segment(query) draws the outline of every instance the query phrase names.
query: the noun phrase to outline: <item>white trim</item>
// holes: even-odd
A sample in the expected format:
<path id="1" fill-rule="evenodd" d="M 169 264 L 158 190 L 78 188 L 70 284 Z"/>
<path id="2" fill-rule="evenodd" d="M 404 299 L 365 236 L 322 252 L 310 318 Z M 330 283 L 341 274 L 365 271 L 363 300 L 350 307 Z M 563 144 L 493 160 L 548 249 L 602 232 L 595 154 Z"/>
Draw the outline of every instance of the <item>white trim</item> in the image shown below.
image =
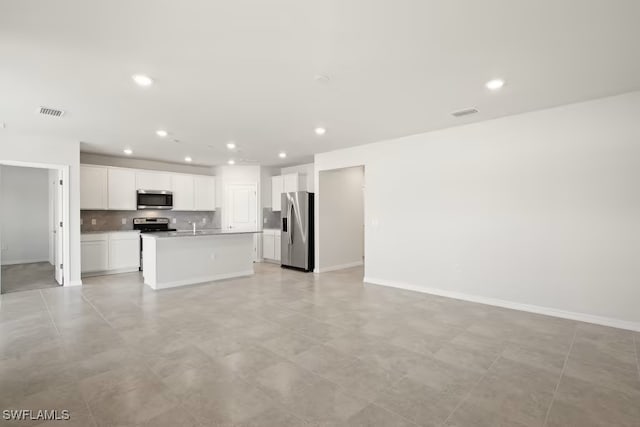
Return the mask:
<path id="1" fill-rule="evenodd" d="M 135 272 L 139 272 L 139 266 L 125 268 L 110 270 L 83 272 L 81 277 L 91 277 L 108 275 L 119 274 L 130 273 Z"/>
<path id="2" fill-rule="evenodd" d="M 6 260 L 8 261 L 3 260 L 2 263 L 3 266 L 10 265 L 24 264 L 41 263 L 45 262 L 51 264 L 48 258 L 44 258 L 46 259 L 28 259 L 10 260 Z"/>
<path id="3" fill-rule="evenodd" d="M 227 279 L 241 277 L 250 276 L 255 274 L 253 270 L 248 270 L 246 271 L 236 272 L 193 278 L 169 282 L 159 283 L 152 285 L 148 284 L 152 289 L 157 290 L 190 285 L 222 280 Z"/>
<path id="4" fill-rule="evenodd" d="M 493 298 L 480 296 L 428 287 L 418 286 L 413 284 L 370 277 L 364 277 L 363 282 L 371 284 L 391 287 L 435 295 L 456 299 L 489 305 L 550 316 L 607 326 L 640 332 L 640 322 L 636 322 L 576 312 L 567 311 L 553 308 L 521 303 Z"/>
<path id="5" fill-rule="evenodd" d="M 316 268 L 313 273 L 324 273 L 339 270 L 355 267 L 364 265 L 363 261 L 355 261 L 357 262 L 348 263 L 320 268 Z"/>
<path id="6" fill-rule="evenodd" d="M 63 286 L 76 286 L 71 284 L 71 260 L 70 249 L 71 243 L 70 232 L 71 226 L 70 218 L 71 214 L 70 203 L 70 165 L 53 163 L 55 164 L 32 162 L 16 161 L 4 160 L 0 160 L 0 166 L 4 165 L 8 166 L 25 167 L 48 169 L 57 169 L 62 176 L 63 183 L 62 187 L 63 197 L 62 209 L 63 233 L 63 247 L 62 262 L 65 267 L 63 270 Z M 76 281 L 81 284 L 80 280 Z"/>
<path id="7" fill-rule="evenodd" d="M 63 287 L 70 287 L 81 286 L 83 285 L 82 280 L 77 280 L 75 281 L 71 281 L 64 285 L 66 286 Z"/>

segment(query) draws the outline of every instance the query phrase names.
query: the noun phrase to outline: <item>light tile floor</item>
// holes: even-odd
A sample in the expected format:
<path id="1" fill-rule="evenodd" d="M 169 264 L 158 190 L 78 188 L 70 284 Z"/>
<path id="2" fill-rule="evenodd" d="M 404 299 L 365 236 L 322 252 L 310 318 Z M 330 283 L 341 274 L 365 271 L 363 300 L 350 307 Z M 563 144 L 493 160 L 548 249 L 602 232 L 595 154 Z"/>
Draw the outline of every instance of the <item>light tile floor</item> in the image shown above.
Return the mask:
<path id="1" fill-rule="evenodd" d="M 32 263 L 8 265 L 2 266 L 0 270 L 1 280 L 1 293 L 7 293 L 14 292 L 37 289 L 52 288 L 59 286 L 54 277 L 54 266 L 46 262 L 39 262 L 37 263 Z"/>
<path id="2" fill-rule="evenodd" d="M 317 276 L 284 270 L 272 265 L 257 265 L 256 276 L 156 292 L 142 285 L 138 273 L 88 278 L 82 288 L 56 288 L 0 296 L 0 409 L 70 409 L 69 426 L 206 426 L 210 425 L 259 426 L 335 425 L 348 426 L 640 426 L 640 335 L 636 333 L 361 283 L 362 271 L 356 268 Z M 18 422 L 14 425 L 35 425 L 39 422 Z"/>

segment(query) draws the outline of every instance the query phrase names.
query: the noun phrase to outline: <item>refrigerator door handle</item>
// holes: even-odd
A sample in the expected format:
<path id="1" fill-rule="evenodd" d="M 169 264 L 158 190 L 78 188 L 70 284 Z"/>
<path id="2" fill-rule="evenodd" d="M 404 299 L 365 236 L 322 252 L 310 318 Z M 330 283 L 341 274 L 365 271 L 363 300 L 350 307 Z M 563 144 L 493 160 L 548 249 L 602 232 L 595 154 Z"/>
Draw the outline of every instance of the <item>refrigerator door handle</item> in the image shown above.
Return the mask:
<path id="1" fill-rule="evenodd" d="M 291 224 L 295 224 L 295 221 L 293 217 L 294 213 L 294 209 L 293 204 L 290 204 L 289 209 L 289 213 L 288 218 L 289 216 L 289 221 Z M 289 234 L 289 244 L 293 244 L 293 232 L 295 227 L 290 227 Z"/>

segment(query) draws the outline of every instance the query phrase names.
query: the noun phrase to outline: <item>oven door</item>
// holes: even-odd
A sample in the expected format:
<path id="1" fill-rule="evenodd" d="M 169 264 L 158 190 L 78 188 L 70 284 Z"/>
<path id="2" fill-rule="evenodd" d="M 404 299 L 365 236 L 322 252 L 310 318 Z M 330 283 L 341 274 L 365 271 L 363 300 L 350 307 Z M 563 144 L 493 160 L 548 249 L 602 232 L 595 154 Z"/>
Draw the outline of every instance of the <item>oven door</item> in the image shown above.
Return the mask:
<path id="1" fill-rule="evenodd" d="M 173 208 L 173 197 L 172 192 L 168 191 L 148 190 L 138 190 L 137 195 L 137 208 L 140 210 L 148 209 L 155 210 L 169 210 Z"/>

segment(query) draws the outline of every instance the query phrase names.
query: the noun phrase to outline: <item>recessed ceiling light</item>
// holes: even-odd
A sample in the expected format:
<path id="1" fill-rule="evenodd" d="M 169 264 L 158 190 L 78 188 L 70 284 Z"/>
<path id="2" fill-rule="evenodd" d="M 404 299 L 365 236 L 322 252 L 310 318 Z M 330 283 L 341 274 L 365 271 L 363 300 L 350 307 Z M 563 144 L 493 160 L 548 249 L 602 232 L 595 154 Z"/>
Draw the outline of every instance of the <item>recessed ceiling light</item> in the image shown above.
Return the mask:
<path id="1" fill-rule="evenodd" d="M 185 157 L 185 162 L 192 162 L 192 158 L 189 156 Z"/>
<path id="2" fill-rule="evenodd" d="M 235 163 L 236 162 L 232 159 L 231 159 L 226 162 L 230 165 L 234 165 Z"/>
<path id="3" fill-rule="evenodd" d="M 504 80 L 498 79 L 494 79 L 489 81 L 488 81 L 485 86 L 490 90 L 494 91 L 497 90 L 501 89 L 504 85 L 505 84 Z"/>
<path id="4" fill-rule="evenodd" d="M 142 74 L 137 74 L 132 76 L 134 82 L 140 86 L 145 87 L 151 86 L 153 82 L 153 81 L 149 76 Z"/>
<path id="5" fill-rule="evenodd" d="M 132 155 L 133 153 L 134 152 L 130 149 L 128 148 L 123 150 L 124 154 L 128 155 Z"/>
<path id="6" fill-rule="evenodd" d="M 324 135 L 326 133 L 326 129 L 322 127 L 319 127 L 315 128 L 315 133 L 318 135 Z"/>
<path id="7" fill-rule="evenodd" d="M 236 148 L 236 144 L 233 142 L 228 142 L 226 145 L 226 147 L 230 150 L 232 150 Z"/>
<path id="8" fill-rule="evenodd" d="M 165 130 L 157 130 L 156 133 L 159 137 L 166 137 L 168 134 L 169 133 Z"/>
<path id="9" fill-rule="evenodd" d="M 285 152 L 281 152 L 278 154 L 279 158 L 282 158 L 283 159 L 287 157 L 287 153 Z"/>

